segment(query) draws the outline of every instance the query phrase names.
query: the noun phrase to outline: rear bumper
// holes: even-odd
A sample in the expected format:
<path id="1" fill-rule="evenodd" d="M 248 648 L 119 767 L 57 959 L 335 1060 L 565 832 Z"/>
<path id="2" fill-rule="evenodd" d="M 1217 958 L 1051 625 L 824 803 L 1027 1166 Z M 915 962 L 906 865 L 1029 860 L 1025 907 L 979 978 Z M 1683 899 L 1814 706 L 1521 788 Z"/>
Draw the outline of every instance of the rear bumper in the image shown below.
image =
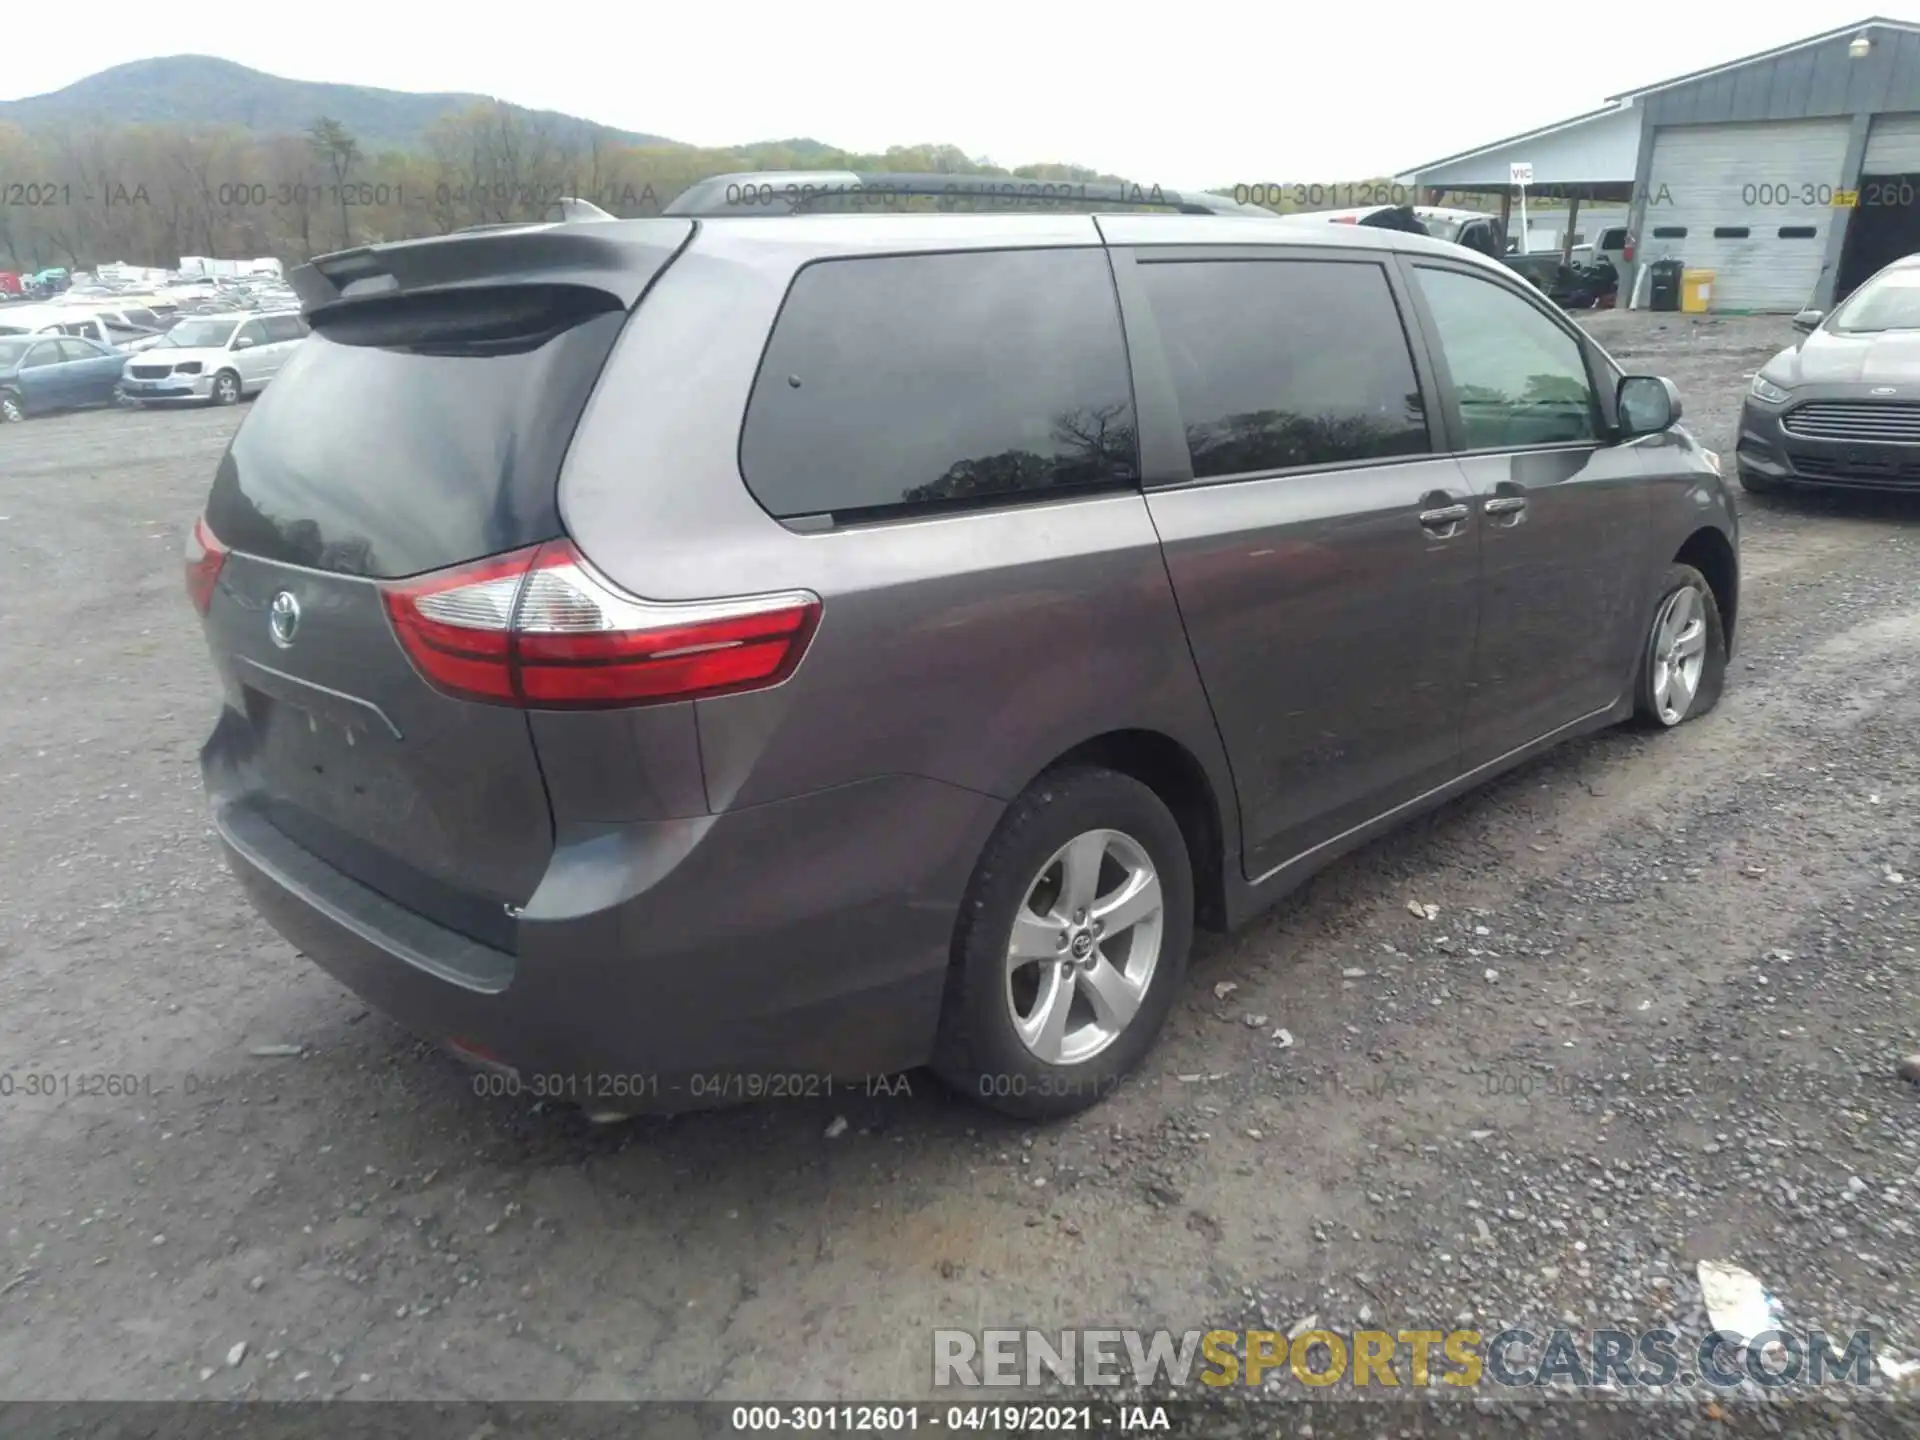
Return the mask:
<path id="1" fill-rule="evenodd" d="M 519 918 L 516 955 L 481 945 L 391 902 L 293 844 L 240 797 L 222 797 L 210 772 L 217 828 L 230 864 L 258 910 L 287 940 L 362 997 L 416 1033 L 511 1068 L 520 1092 L 622 1112 L 689 1110 L 745 1099 L 822 1093 L 824 1082 L 851 1083 L 922 1064 L 930 1057 L 960 896 L 1004 802 L 925 778 L 894 775 L 724 815 L 563 831 L 547 874 Z"/>
<path id="2" fill-rule="evenodd" d="M 1750 397 L 1743 403 L 1738 430 L 1737 461 L 1740 471 L 1788 484 L 1901 493 L 1920 493 L 1920 446 L 1867 441 L 1814 440 L 1788 433 L 1781 424 L 1783 409 L 1759 404 Z"/>

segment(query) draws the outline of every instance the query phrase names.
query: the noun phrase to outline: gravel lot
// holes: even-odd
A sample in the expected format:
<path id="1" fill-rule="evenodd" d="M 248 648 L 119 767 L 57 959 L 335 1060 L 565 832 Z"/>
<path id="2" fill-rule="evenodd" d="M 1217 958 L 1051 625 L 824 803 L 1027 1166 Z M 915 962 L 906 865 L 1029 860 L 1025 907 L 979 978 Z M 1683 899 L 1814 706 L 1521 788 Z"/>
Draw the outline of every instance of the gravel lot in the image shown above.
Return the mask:
<path id="1" fill-rule="evenodd" d="M 1187 996 L 1141 1080 L 1071 1124 L 1022 1128 L 943 1097 L 918 1073 L 903 1094 L 787 1103 L 596 1130 L 573 1113 L 475 1095 L 472 1074 L 366 1010 L 252 917 L 215 852 L 195 767 L 217 694 L 180 581 L 180 544 L 239 412 L 80 414 L 0 431 L 0 1078 L 0 1397 L 911 1398 L 930 1394 L 933 1327 L 1366 1325 L 1662 1323 L 1704 1332 L 1695 1263 L 1734 1260 L 1766 1280 L 1790 1325 L 1882 1329 L 1889 1349 L 1920 1354 L 1914 1311 L 1920 1096 L 1892 1073 L 1920 1037 L 1920 501 L 1746 500 L 1741 648 L 1718 712 L 1663 738 L 1613 732 L 1573 745 L 1343 861 L 1245 934 L 1203 941 Z M 1676 378 L 1697 434 L 1727 455 L 1743 379 L 1792 335 L 1784 320 L 1599 314 L 1592 327 L 1625 364 Z M 88 1088 L 100 1074 L 139 1077 L 132 1099 Z"/>

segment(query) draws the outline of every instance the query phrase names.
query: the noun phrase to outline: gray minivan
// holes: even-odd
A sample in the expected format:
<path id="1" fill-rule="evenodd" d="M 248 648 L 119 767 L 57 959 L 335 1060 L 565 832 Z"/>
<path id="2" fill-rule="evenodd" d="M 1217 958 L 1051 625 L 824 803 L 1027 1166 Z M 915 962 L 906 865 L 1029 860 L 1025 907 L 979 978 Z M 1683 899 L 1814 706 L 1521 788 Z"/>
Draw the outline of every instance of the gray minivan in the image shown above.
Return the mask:
<path id="1" fill-rule="evenodd" d="M 1144 1057 L 1183 986 L 1193 926 L 1235 927 L 1342 852 L 1567 738 L 1633 718 L 1664 730 L 1713 707 L 1731 650 L 1738 602 L 1737 518 L 1717 457 L 1687 435 L 1670 382 L 1630 375 L 1508 268 L 1452 244 L 1392 230 L 1295 224 L 1199 199 L 1143 208 L 1099 192 L 1021 213 L 792 214 L 752 188 L 655 219 L 537 224 L 321 256 L 295 278 L 312 331 L 235 433 L 188 547 L 187 578 L 225 695 L 202 765 L 224 851 L 259 911 L 295 945 L 383 1011 L 524 1089 L 608 1115 L 802 1095 L 928 1063 L 968 1096 L 1026 1117 L 1066 1114 L 1106 1095 Z"/>

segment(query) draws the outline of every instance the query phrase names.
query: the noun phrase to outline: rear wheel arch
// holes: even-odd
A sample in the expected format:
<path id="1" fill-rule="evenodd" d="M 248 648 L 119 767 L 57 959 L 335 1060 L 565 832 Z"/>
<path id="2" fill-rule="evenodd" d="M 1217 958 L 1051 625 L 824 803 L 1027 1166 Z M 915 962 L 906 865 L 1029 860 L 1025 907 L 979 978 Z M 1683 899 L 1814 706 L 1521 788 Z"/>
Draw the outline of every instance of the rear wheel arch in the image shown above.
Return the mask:
<path id="1" fill-rule="evenodd" d="M 974 870 L 956 923 L 931 1065 L 951 1089 L 1026 1120 L 1056 1119 L 1086 1108 L 1112 1092 L 1146 1058 L 1183 990 L 1193 931 L 1195 866 L 1178 819 L 1156 791 L 1138 778 L 1106 766 L 1076 761 L 1047 768 L 1009 805 Z"/>
<path id="2" fill-rule="evenodd" d="M 1734 650 L 1739 593 L 1738 560 L 1732 545 L 1724 533 L 1716 527 L 1705 526 L 1693 533 L 1673 556 L 1674 563 L 1690 566 L 1699 572 L 1711 588 L 1720 616 L 1727 652 L 1730 656 Z"/>
<path id="3" fill-rule="evenodd" d="M 1126 729 L 1108 732 L 1080 743 L 1045 764 L 1039 774 L 1072 766 L 1097 766 L 1129 776 L 1150 788 L 1172 812 L 1181 829 L 1193 867 L 1195 919 L 1200 926 L 1217 932 L 1226 930 L 1225 862 L 1225 823 L 1216 789 L 1200 759 L 1186 745 L 1158 730 Z"/>

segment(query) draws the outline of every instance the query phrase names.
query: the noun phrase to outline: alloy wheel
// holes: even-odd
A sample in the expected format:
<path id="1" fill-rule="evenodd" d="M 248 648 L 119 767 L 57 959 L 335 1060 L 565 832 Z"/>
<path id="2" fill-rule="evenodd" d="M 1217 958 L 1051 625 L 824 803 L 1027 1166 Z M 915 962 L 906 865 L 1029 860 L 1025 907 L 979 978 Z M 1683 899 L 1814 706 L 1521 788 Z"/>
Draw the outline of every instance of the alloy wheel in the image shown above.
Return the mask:
<path id="1" fill-rule="evenodd" d="M 1005 998 L 1016 1035 L 1039 1060 L 1052 1065 L 1075 1065 L 1093 1058 L 1119 1038 L 1141 1007 L 1160 957 L 1165 908 L 1160 878 L 1143 845 L 1121 831 L 1102 829 L 1082 833 L 1055 852 L 1029 886 L 1015 916 L 1007 951 Z"/>
<path id="2" fill-rule="evenodd" d="M 1675 726 L 1685 719 L 1699 691 L 1707 650 L 1707 619 L 1700 593 L 1689 584 L 1676 590 L 1665 602 L 1653 627 L 1651 652 L 1652 676 L 1651 691 L 1655 713 L 1663 725 Z"/>

